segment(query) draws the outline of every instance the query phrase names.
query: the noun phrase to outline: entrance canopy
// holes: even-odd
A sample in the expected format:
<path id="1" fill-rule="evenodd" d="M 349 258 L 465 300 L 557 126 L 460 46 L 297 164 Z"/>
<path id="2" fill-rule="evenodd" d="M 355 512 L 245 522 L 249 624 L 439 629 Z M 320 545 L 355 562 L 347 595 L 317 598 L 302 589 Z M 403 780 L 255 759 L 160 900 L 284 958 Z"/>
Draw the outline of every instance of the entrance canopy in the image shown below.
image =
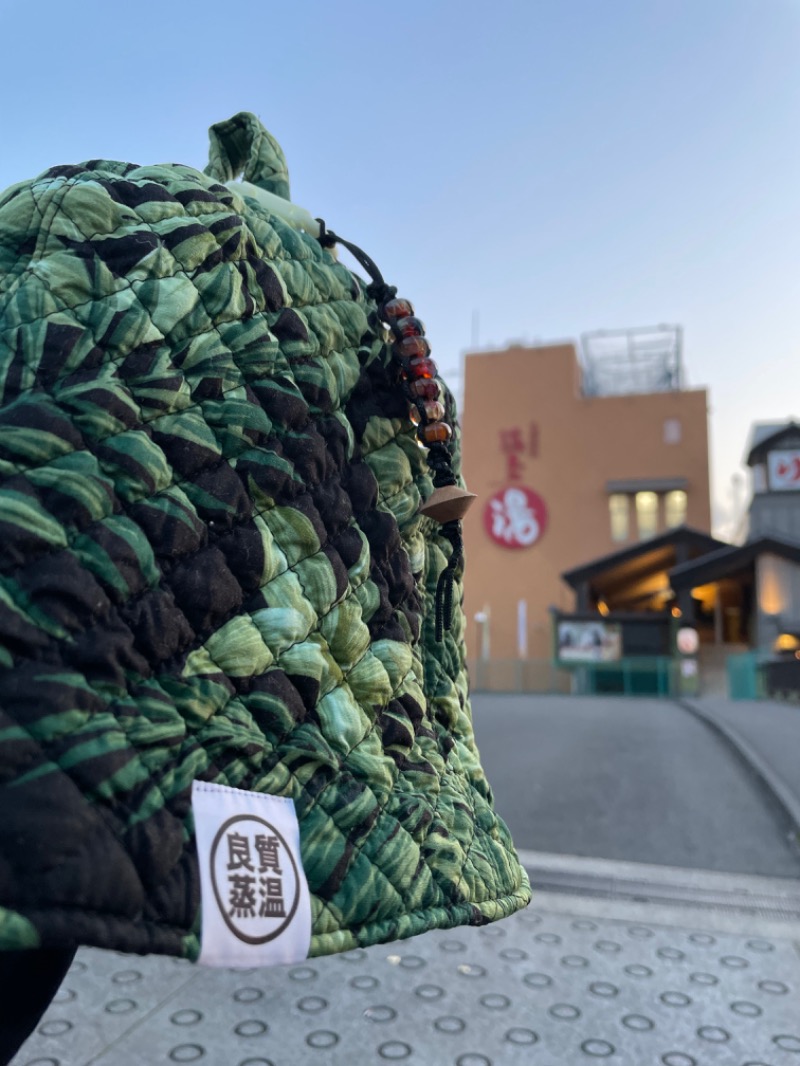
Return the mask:
<path id="1" fill-rule="evenodd" d="M 676 590 L 706 585 L 726 579 L 738 579 L 752 575 L 756 561 L 760 555 L 768 554 L 800 564 L 800 544 L 771 536 L 764 536 L 740 546 L 726 545 L 699 558 L 675 567 L 670 574 L 671 585 Z"/>
<path id="2" fill-rule="evenodd" d="M 565 572 L 561 578 L 577 592 L 577 611 L 598 609 L 603 613 L 624 611 L 662 611 L 676 597 L 669 578 L 672 571 L 712 553 L 717 554 L 730 546 L 701 531 L 685 526 L 678 526 L 654 537 Z"/>
<path id="3" fill-rule="evenodd" d="M 763 648 L 798 650 L 800 644 L 800 543 L 773 535 L 765 535 L 740 546 L 728 546 L 678 566 L 670 574 L 670 581 L 679 598 L 690 595 L 698 599 L 709 593 L 729 611 L 738 607 L 743 610 L 743 616 L 749 614 L 755 597 L 755 625 L 750 632 L 751 642 Z"/>

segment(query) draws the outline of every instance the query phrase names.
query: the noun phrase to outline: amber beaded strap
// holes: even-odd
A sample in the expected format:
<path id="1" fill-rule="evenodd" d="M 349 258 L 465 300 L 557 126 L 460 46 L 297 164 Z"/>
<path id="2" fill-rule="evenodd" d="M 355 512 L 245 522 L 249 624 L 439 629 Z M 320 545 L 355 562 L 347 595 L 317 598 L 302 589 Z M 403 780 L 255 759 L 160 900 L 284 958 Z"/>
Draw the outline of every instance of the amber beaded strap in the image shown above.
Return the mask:
<path id="1" fill-rule="evenodd" d="M 326 248 L 338 242 L 348 249 L 372 279 L 366 293 L 377 302 L 379 320 L 392 334 L 391 354 L 399 369 L 404 393 L 409 402 L 411 421 L 415 424 L 418 441 L 427 448 L 427 461 L 432 473 L 434 492 L 419 508 L 420 513 L 440 523 L 442 535 L 451 543 L 451 556 L 437 583 L 435 621 L 437 641 L 442 639 L 443 631 L 451 628 L 454 581 L 463 573 L 463 542 L 460 521 L 476 496 L 459 486 L 452 468 L 451 442 L 453 429 L 446 421 L 441 384 L 436 379 L 439 370 L 430 355 L 430 345 L 425 337 L 423 323 L 415 316 L 411 302 L 397 297 L 395 287 L 387 285 L 374 261 L 360 248 L 327 229 L 323 220 L 316 219 L 320 226 L 319 242 Z"/>

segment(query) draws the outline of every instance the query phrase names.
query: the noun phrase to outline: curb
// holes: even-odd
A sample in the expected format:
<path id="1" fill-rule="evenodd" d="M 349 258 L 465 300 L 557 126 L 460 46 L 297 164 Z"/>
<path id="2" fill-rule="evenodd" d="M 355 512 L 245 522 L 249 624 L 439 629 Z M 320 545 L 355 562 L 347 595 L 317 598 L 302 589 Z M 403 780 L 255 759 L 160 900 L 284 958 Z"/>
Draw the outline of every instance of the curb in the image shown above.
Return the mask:
<path id="1" fill-rule="evenodd" d="M 796 843 L 800 842 L 800 801 L 785 782 L 741 734 L 729 725 L 705 710 L 702 710 L 689 700 L 678 698 L 673 701 L 703 723 L 724 740 L 734 753 L 756 777 L 760 784 L 782 811 L 790 826 L 790 835 Z"/>
<path id="2" fill-rule="evenodd" d="M 732 873 L 569 855 L 520 850 L 517 856 L 529 874 L 534 891 L 533 909 L 581 916 L 684 927 L 688 925 L 737 934 L 741 933 L 743 924 L 759 935 L 789 937 L 796 940 L 800 950 L 800 883 L 794 878 Z"/>

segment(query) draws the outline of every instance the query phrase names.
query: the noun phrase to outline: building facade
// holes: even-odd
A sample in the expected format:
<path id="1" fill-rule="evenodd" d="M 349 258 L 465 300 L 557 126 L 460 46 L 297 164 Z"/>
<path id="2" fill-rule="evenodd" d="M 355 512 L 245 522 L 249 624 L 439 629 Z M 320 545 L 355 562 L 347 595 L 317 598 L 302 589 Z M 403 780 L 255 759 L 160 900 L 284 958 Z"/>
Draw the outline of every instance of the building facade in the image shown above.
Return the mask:
<path id="1" fill-rule="evenodd" d="M 662 363 L 653 363 L 659 373 L 632 378 L 618 372 L 601 388 L 604 364 L 582 365 L 572 342 L 466 354 L 464 376 L 463 455 L 466 484 L 480 497 L 464 521 L 468 571 L 466 598 L 468 655 L 494 659 L 550 659 L 552 652 L 551 608 L 575 610 L 575 593 L 560 579 L 563 571 L 685 524 L 702 531 L 710 530 L 707 391 L 681 389 L 679 372 L 661 372 Z M 642 388 L 642 380 L 652 391 L 613 393 L 614 385 Z"/>
<path id="2" fill-rule="evenodd" d="M 786 537 L 800 542 L 800 425 L 791 421 L 786 423 L 757 423 L 752 426 L 745 461 L 751 472 L 752 495 L 748 516 L 747 540 L 767 535 Z"/>

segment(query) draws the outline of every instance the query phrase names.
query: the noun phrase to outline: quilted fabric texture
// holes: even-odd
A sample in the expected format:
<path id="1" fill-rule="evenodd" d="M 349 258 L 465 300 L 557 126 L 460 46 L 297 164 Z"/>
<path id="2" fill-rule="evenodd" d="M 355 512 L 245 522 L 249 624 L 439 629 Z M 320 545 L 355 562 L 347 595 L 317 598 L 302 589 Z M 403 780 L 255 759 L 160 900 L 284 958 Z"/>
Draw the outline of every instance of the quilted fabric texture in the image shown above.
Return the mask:
<path id="1" fill-rule="evenodd" d="M 433 595 L 450 547 L 416 508 L 433 490 L 382 331 L 363 283 L 313 240 L 220 183 L 244 168 L 245 179 L 288 197 L 288 178 L 281 150 L 252 116 L 243 114 L 213 129 L 210 176 L 180 165 L 146 166 L 98 160 L 54 168 L 0 196 L 0 948 L 92 945 L 197 957 L 200 927 L 199 881 L 190 807 L 191 781 L 200 779 L 295 799 L 313 911 L 312 955 L 408 936 L 430 928 L 500 919 L 528 902 L 529 888 L 480 766 L 471 723 L 460 611 L 442 643 L 434 640 Z"/>

